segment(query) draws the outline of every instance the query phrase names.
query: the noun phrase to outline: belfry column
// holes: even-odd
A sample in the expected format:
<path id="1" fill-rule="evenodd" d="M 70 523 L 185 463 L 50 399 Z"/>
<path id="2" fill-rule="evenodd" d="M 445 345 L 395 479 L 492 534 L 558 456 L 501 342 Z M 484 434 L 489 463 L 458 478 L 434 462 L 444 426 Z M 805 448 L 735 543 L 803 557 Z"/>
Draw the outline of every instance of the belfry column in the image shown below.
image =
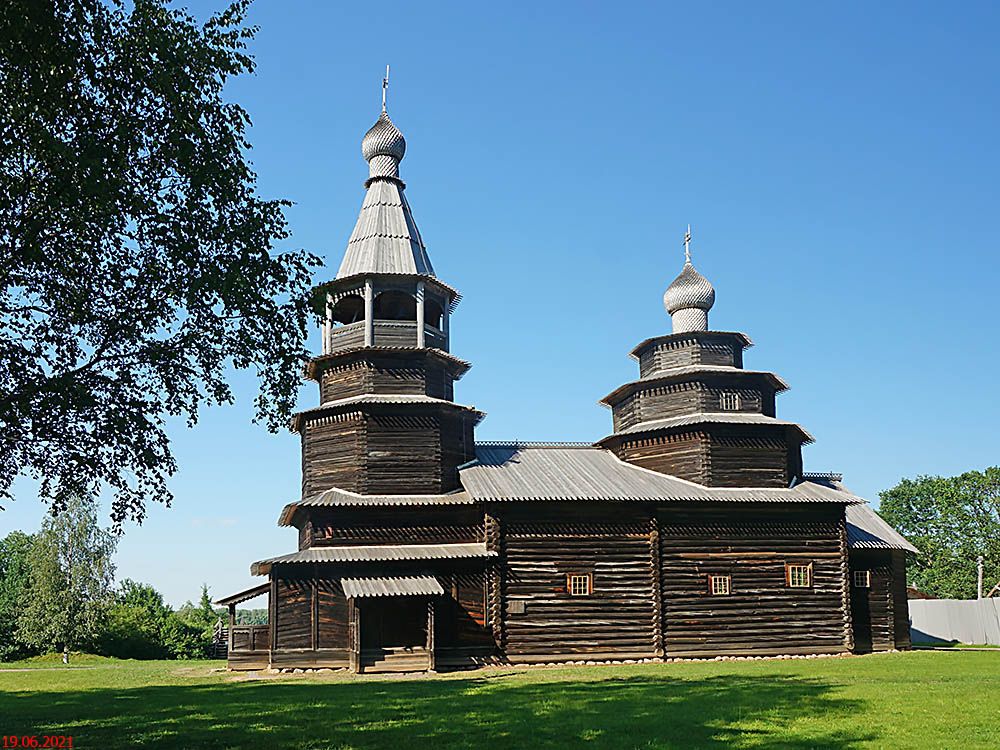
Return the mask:
<path id="1" fill-rule="evenodd" d="M 416 344 L 418 348 L 425 348 L 425 309 L 424 305 L 425 289 L 425 285 L 423 281 L 418 281 L 416 285 Z"/>
<path id="2" fill-rule="evenodd" d="M 373 345 L 373 284 L 371 279 L 366 279 L 364 290 L 364 307 L 365 313 L 364 336 L 364 346 L 369 347 Z"/>

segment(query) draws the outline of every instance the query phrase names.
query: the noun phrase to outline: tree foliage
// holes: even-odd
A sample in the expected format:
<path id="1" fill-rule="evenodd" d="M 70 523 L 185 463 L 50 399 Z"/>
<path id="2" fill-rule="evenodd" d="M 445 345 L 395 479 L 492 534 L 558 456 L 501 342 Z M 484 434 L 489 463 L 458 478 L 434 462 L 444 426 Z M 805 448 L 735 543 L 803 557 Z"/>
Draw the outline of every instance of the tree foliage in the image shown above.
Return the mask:
<path id="1" fill-rule="evenodd" d="M 168 658 L 169 652 L 164 643 L 164 633 L 168 620 L 173 614 L 171 608 L 164 603 L 162 596 L 152 586 L 125 579 L 120 585 L 113 604 L 109 609 L 99 644 L 101 653 L 122 658 L 147 659 Z"/>
<path id="2" fill-rule="evenodd" d="M 316 257 L 301 251 L 278 252 L 275 245 L 286 238 L 285 201 L 260 198 L 247 152 L 248 113 L 222 96 L 227 80 L 254 70 L 245 46 L 256 30 L 245 25 L 246 0 L 239 0 L 203 23 L 164 0 L 8 0 L 0 5 L 0 452 L 0 501 L 9 497 L 13 478 L 24 473 L 39 480 L 41 498 L 60 512 L 72 498 L 111 488 L 113 522 L 144 518 L 146 501 L 171 502 L 166 480 L 176 469 L 163 423 L 174 415 L 194 423 L 203 404 L 232 402 L 228 366 L 254 371 L 261 382 L 255 417 L 276 431 L 295 404 L 310 313 L 306 295 Z"/>
<path id="3" fill-rule="evenodd" d="M 970 471 L 955 477 L 920 476 L 915 479 L 905 479 L 891 489 L 881 493 L 880 514 L 921 551 L 910 565 L 910 581 L 923 591 L 943 598 L 975 598 L 977 582 L 977 556 L 984 556 L 986 590 L 1000 581 L 1000 467 L 991 467 L 982 472 Z"/>
<path id="4" fill-rule="evenodd" d="M 24 599 L 18 619 L 18 636 L 28 645 L 41 650 L 76 650 L 92 648 L 98 643 L 102 632 L 114 574 L 113 556 L 117 542 L 116 538 L 98 525 L 96 504 L 92 499 L 77 497 L 70 500 L 65 511 L 57 516 L 47 516 L 41 529 L 35 536 L 27 557 L 29 572 L 29 595 Z"/>
<path id="5" fill-rule="evenodd" d="M 28 558 L 33 542 L 33 537 L 20 531 L 13 531 L 0 541 L 0 661 L 6 661 L 28 655 L 29 649 L 21 641 L 17 632 L 17 623 L 21 608 L 28 594 L 29 578 L 29 567 Z"/>

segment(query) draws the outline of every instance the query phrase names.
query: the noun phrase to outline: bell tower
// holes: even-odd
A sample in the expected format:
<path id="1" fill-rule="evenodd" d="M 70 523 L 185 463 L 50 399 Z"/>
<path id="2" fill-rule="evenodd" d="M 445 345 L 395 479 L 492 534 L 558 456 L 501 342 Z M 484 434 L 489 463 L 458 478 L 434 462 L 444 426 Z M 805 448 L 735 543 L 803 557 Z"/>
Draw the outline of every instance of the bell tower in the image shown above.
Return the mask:
<path id="1" fill-rule="evenodd" d="M 484 414 L 453 401 L 453 385 L 471 366 L 450 354 L 450 318 L 460 298 L 459 292 L 437 278 L 406 197 L 399 169 L 407 144 L 385 109 L 387 79 L 383 81 L 383 111 L 362 140 L 361 151 L 370 168 L 364 200 L 336 278 L 316 288 L 314 302 L 322 317 L 322 353 L 308 364 L 307 375 L 319 384 L 321 405 L 297 414 L 293 423 L 302 440 L 303 500 L 332 488 L 362 495 L 437 495 L 458 489 L 458 467 L 474 457 L 473 428 Z"/>

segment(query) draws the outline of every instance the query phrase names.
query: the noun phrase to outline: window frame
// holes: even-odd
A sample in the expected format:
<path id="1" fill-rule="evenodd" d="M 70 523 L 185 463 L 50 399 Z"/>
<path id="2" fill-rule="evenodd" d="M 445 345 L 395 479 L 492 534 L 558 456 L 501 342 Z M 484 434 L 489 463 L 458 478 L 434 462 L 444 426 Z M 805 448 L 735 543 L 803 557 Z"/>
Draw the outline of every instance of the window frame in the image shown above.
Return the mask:
<path id="1" fill-rule="evenodd" d="M 871 589 L 871 572 L 868 568 L 863 570 L 856 570 L 852 571 L 852 583 L 855 588 L 860 588 Z M 863 583 L 859 583 L 859 573 L 864 575 Z"/>
<path id="2" fill-rule="evenodd" d="M 785 580 L 786 588 L 805 589 L 811 589 L 814 583 L 813 574 L 813 563 L 791 563 L 785 562 Z M 799 569 L 804 570 L 806 583 L 797 583 L 793 582 L 793 569 Z"/>
<path id="3" fill-rule="evenodd" d="M 732 596 L 732 578 L 731 574 L 707 574 L 708 584 L 708 592 L 710 596 Z M 716 582 L 723 581 L 725 590 L 716 590 Z"/>
<path id="4" fill-rule="evenodd" d="M 566 573 L 566 592 L 571 596 L 576 597 L 589 596 L 593 594 L 593 574 L 590 572 L 573 572 L 571 573 Z M 586 591 L 576 591 L 573 584 L 575 579 L 584 579 Z"/>
<path id="5" fill-rule="evenodd" d="M 737 412 L 742 410 L 743 402 L 742 395 L 737 391 L 720 391 L 719 404 L 720 411 L 729 412 Z"/>

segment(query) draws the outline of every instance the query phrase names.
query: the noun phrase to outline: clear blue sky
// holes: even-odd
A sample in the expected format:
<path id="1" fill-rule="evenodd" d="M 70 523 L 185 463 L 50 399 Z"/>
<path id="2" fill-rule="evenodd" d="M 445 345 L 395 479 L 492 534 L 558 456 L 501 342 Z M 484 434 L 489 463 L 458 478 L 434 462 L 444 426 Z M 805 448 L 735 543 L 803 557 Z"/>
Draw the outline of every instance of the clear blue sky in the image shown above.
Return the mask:
<path id="1" fill-rule="evenodd" d="M 793 386 L 778 402 L 779 417 L 800 421 L 818 440 L 804 450 L 807 471 L 841 470 L 849 487 L 872 499 L 906 475 L 957 472 L 999 463 L 997 376 L 998 202 L 998 7 L 989 3 L 572 3 L 283 3 L 258 0 L 257 75 L 233 83 L 228 92 L 252 113 L 254 154 L 263 195 L 292 198 L 293 243 L 327 259 L 319 278 L 334 275 L 362 199 L 366 167 L 359 154 L 359 140 L 378 114 L 382 71 L 392 63 L 389 111 L 409 143 L 400 172 L 437 273 L 466 296 L 453 319 L 453 352 L 475 364 L 457 388 L 457 399 L 487 411 L 478 439 L 596 440 L 610 432 L 610 416 L 597 400 L 638 373 L 627 352 L 642 339 L 670 331 L 660 296 L 682 265 L 681 237 L 690 221 L 696 264 L 718 290 L 712 328 L 745 331 L 755 342 L 746 366 L 776 371 Z M 203 580 L 220 596 L 252 583 L 250 561 L 295 550 L 295 531 L 275 527 L 279 511 L 300 489 L 299 442 L 294 434 L 271 435 L 249 423 L 254 382 L 238 374 L 239 405 L 207 411 L 195 431 L 176 423 L 170 431 L 179 465 L 172 509 L 153 507 L 143 527 L 130 527 L 120 545 L 118 574 L 153 583 L 174 605 L 195 597 Z M 0 529 L 36 529 L 44 512 L 26 481 L 14 506 L 0 516 Z M 313 384 L 302 390 L 302 408 L 319 400 Z M 197 2 L 199 16 L 218 4 Z"/>

